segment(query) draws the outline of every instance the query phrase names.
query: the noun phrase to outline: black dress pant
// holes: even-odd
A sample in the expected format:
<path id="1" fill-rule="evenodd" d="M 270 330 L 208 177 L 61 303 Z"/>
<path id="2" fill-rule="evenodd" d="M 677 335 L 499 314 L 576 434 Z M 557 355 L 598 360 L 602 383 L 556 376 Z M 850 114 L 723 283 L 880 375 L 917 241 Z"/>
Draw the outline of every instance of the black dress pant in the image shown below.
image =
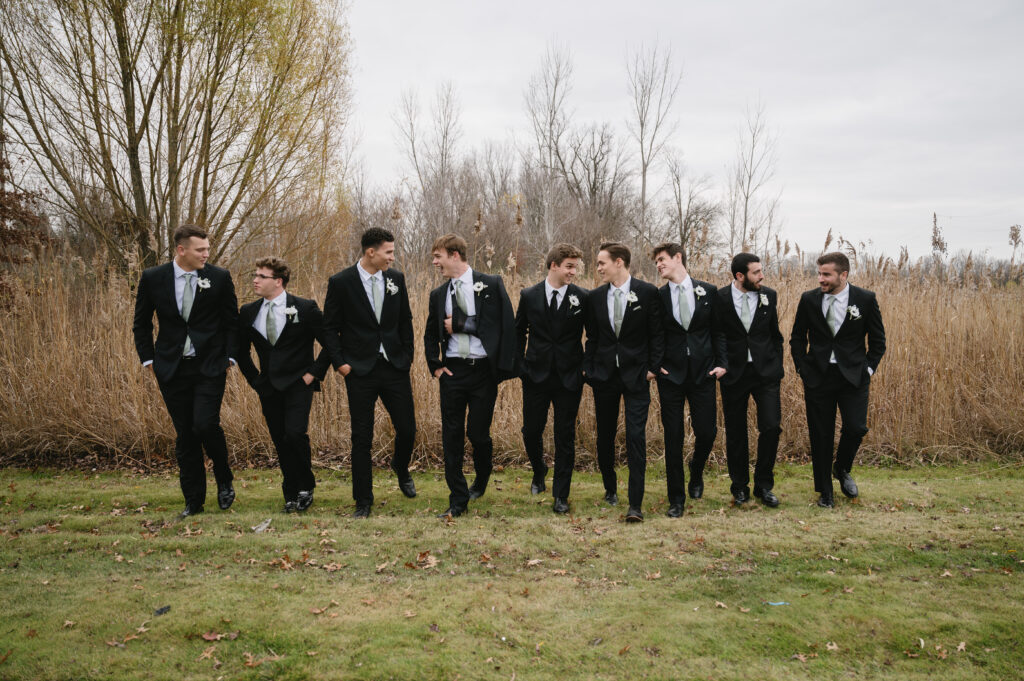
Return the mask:
<path id="1" fill-rule="evenodd" d="M 353 497 L 357 505 L 372 505 L 374 498 L 372 487 L 372 466 L 371 449 L 374 432 L 376 401 L 380 399 L 391 418 L 395 433 L 394 449 L 390 466 L 401 481 L 407 478 L 416 432 L 415 412 L 409 370 L 398 370 L 383 357 L 379 357 L 374 367 L 367 375 L 358 376 L 352 373 L 345 377 L 351 423 L 351 452 Z"/>
<path id="2" fill-rule="evenodd" d="M 700 385 L 688 380 L 681 384 L 674 383 L 663 376 L 658 378 L 658 382 L 665 447 L 665 460 L 668 500 L 669 504 L 685 504 L 685 477 L 683 464 L 684 422 L 684 401 L 689 403 L 691 427 L 694 435 L 694 449 L 690 464 L 691 476 L 701 476 L 717 435 L 716 411 L 716 380 L 706 378 Z"/>
<path id="3" fill-rule="evenodd" d="M 469 490 L 463 471 L 466 437 L 471 442 L 475 476 L 474 486 L 481 491 L 487 486 L 492 470 L 493 443 L 490 434 L 490 429 L 497 396 L 498 383 L 491 370 L 487 359 L 465 360 L 448 357 L 445 363 L 452 375 L 442 372 L 439 381 L 440 404 L 442 421 L 442 437 L 446 482 L 450 490 L 449 501 L 450 507 L 463 510 L 468 506 Z"/>
<path id="4" fill-rule="evenodd" d="M 732 493 L 743 490 L 750 494 L 749 451 L 747 413 L 749 401 L 752 396 L 757 408 L 757 426 L 759 434 L 757 444 L 757 459 L 754 471 L 754 486 L 769 491 L 774 487 L 774 469 L 781 429 L 780 379 L 763 379 L 754 371 L 752 365 L 748 362 L 739 378 L 733 383 L 721 385 L 723 411 L 726 433 L 726 453 Z"/>
<path id="5" fill-rule="evenodd" d="M 234 479 L 229 466 L 226 440 L 220 424 L 220 413 L 226 382 L 226 372 L 210 378 L 201 373 L 199 359 L 183 357 L 172 379 L 164 383 L 160 383 L 159 387 L 176 432 L 175 453 L 179 468 L 179 481 L 186 503 L 193 506 L 200 506 L 205 503 L 206 479 L 203 450 L 213 463 L 214 476 L 218 484 L 228 484 Z"/>
<path id="6" fill-rule="evenodd" d="M 568 499 L 575 462 L 575 447 L 576 421 L 582 394 L 582 386 L 576 390 L 567 390 L 558 375 L 553 373 L 542 383 L 535 383 L 525 376 L 522 380 L 523 406 L 523 424 L 522 431 L 524 444 L 535 478 L 543 479 L 548 469 L 543 458 L 543 434 L 550 407 L 554 409 L 553 432 L 555 449 L 552 494 L 554 498 Z"/>
<path id="7" fill-rule="evenodd" d="M 835 441 L 835 427 L 837 406 L 842 418 L 841 435 L 835 453 L 834 468 L 849 473 L 862 440 L 868 431 L 867 420 L 870 380 L 866 375 L 859 386 L 854 386 L 841 373 L 836 364 L 830 364 L 824 380 L 814 388 L 805 387 L 805 397 L 815 490 L 819 493 L 832 493 L 833 448 Z"/>
<path id="8" fill-rule="evenodd" d="M 628 498 L 630 507 L 641 508 L 644 494 L 646 461 L 646 430 L 650 401 L 650 386 L 646 381 L 640 390 L 630 390 L 622 382 L 617 370 L 608 381 L 591 381 L 595 404 L 598 463 L 606 493 L 616 492 L 617 480 L 615 468 L 615 439 L 617 428 L 620 399 L 624 404 L 627 462 L 629 471 Z"/>
<path id="9" fill-rule="evenodd" d="M 299 491 L 312 491 L 315 487 L 315 480 L 311 467 L 311 452 L 308 431 L 309 416 L 315 389 L 300 379 L 284 390 L 277 390 L 268 384 L 258 389 L 262 410 L 276 451 L 283 478 L 282 483 L 283 496 L 286 501 L 296 501 Z"/>

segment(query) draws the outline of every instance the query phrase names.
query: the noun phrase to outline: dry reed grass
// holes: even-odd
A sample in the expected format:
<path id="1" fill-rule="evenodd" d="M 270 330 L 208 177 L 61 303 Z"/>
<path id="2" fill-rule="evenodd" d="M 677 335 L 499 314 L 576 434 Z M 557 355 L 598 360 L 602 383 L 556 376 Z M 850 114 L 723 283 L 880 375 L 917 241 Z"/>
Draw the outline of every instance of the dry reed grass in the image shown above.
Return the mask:
<path id="1" fill-rule="evenodd" d="M 173 461 L 173 430 L 152 377 L 140 369 L 132 342 L 133 278 L 88 267 L 72 259 L 5 276 L 0 317 L 0 458 L 9 461 L 150 468 Z M 888 350 L 872 386 L 868 433 L 860 460 L 903 464 L 986 458 L 1020 461 L 1024 447 L 1024 411 L 1019 407 L 1024 375 L 1024 300 L 1018 287 L 953 286 L 888 270 L 853 282 L 878 292 L 887 332 Z M 241 465 L 269 464 L 271 447 L 255 394 L 236 371 L 229 378 L 222 417 L 234 463 Z M 346 398 L 341 380 L 331 377 L 314 403 L 310 429 L 317 462 L 325 467 L 348 467 L 349 433 Z M 439 466 L 442 460 L 437 386 L 427 373 L 419 340 L 412 378 L 419 432 L 413 461 L 421 467 Z M 501 386 L 492 429 L 498 465 L 526 465 L 521 438 L 521 391 L 517 380 Z M 804 462 L 809 457 L 802 391 L 786 348 L 786 376 L 782 385 L 783 421 L 780 458 Z M 800 293 L 816 284 L 808 275 L 792 275 L 766 282 L 779 291 L 782 332 L 787 337 Z M 580 413 L 578 460 L 581 468 L 595 465 L 593 401 L 587 388 Z M 427 295 L 437 276 L 423 271 L 409 274 L 417 338 L 425 324 Z M 393 433 L 385 413 L 378 407 L 379 433 L 373 446 L 376 464 L 388 461 Z M 327 274 L 294 280 L 291 291 L 323 300 Z M 662 442 L 655 389 L 648 434 L 650 459 L 659 459 Z M 235 275 L 241 302 L 252 298 L 245 275 Z M 721 428 L 713 457 L 724 462 L 724 432 Z M 508 282 L 514 305 L 524 282 Z M 695 271 L 699 277 L 722 283 L 724 276 Z"/>

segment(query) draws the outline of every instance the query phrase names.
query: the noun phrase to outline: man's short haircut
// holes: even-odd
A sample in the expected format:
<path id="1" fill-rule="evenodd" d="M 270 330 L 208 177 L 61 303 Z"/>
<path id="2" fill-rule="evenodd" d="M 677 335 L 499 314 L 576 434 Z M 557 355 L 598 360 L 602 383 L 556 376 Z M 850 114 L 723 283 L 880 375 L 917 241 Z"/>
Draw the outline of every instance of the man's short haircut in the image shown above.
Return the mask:
<path id="1" fill-rule="evenodd" d="M 746 276 L 751 263 L 760 262 L 759 256 L 749 253 L 740 253 L 735 255 L 731 264 L 731 270 L 734 280 L 737 273 Z"/>
<path id="2" fill-rule="evenodd" d="M 549 251 L 546 257 L 545 269 L 550 270 L 552 264 L 559 266 L 567 259 L 573 258 L 578 259 L 583 257 L 582 252 L 574 246 L 566 243 L 556 243 Z"/>
<path id="3" fill-rule="evenodd" d="M 201 228 L 197 225 L 191 224 L 184 224 L 175 229 L 172 236 L 175 246 L 185 245 L 190 238 L 194 237 L 202 239 L 207 239 L 208 235 L 206 231 Z"/>
<path id="4" fill-rule="evenodd" d="M 256 269 L 265 268 L 272 270 L 274 278 L 280 278 L 284 286 L 288 285 L 290 278 L 290 269 L 285 260 L 280 258 L 271 256 L 262 258 L 256 261 L 255 265 Z"/>
<path id="5" fill-rule="evenodd" d="M 651 254 L 652 259 L 656 259 L 659 254 L 665 252 L 671 259 L 677 254 L 681 254 L 681 261 L 684 267 L 687 265 L 687 258 L 685 250 L 679 243 L 673 242 L 663 242 L 654 247 Z"/>
<path id="6" fill-rule="evenodd" d="M 817 260 L 817 265 L 832 264 L 834 265 L 838 273 L 846 272 L 850 272 L 850 264 L 849 259 L 844 253 L 836 251 L 822 254 Z"/>
<path id="7" fill-rule="evenodd" d="M 449 233 L 438 238 L 431 247 L 431 253 L 444 249 L 450 257 L 453 253 L 458 253 L 463 261 L 467 262 L 467 254 L 468 246 L 466 241 L 461 237 L 453 233 Z"/>
<path id="8" fill-rule="evenodd" d="M 605 251 L 613 261 L 621 258 L 625 267 L 628 269 L 631 258 L 631 251 L 626 245 L 619 242 L 610 241 L 601 243 L 599 247 L 599 251 Z"/>
<path id="9" fill-rule="evenodd" d="M 367 230 L 362 234 L 361 241 L 361 248 L 363 252 L 370 248 L 379 248 L 384 242 L 395 242 L 394 235 L 390 232 L 382 228 L 374 227 Z"/>

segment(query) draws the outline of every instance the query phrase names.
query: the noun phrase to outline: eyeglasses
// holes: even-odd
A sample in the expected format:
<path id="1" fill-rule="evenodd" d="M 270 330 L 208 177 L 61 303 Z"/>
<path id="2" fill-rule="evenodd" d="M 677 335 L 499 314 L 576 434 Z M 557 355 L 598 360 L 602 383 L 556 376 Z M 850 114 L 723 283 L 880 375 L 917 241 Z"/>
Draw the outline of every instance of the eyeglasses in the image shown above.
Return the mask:
<path id="1" fill-rule="evenodd" d="M 266 280 L 269 279 L 275 279 L 278 278 L 271 275 L 266 275 L 258 272 L 253 274 L 253 278 Z"/>

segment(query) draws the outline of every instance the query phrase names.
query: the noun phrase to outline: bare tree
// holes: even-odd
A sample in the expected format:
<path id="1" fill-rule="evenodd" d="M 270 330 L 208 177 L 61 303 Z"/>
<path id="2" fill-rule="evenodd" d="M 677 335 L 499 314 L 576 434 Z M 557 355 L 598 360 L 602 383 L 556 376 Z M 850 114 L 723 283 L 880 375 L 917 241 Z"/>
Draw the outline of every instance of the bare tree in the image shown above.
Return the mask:
<path id="1" fill-rule="evenodd" d="M 672 199 L 668 207 L 669 221 L 673 238 L 683 245 L 689 255 L 694 258 L 709 255 L 711 250 L 718 245 L 716 224 L 722 217 L 722 207 L 720 203 L 707 197 L 713 187 L 711 177 L 707 175 L 691 179 L 680 153 L 672 153 L 666 158 L 666 163 L 672 195 Z"/>
<path id="2" fill-rule="evenodd" d="M 628 128 L 639 148 L 639 165 L 640 187 L 638 223 L 636 229 L 638 238 L 649 245 L 652 240 L 648 206 L 648 192 L 649 176 L 652 166 L 675 129 L 676 123 L 669 117 L 682 80 L 682 73 L 673 66 L 671 48 L 662 49 L 656 44 L 648 49 L 642 45 L 627 61 L 627 69 L 631 98 L 631 115 L 628 121 Z"/>
<path id="3" fill-rule="evenodd" d="M 780 191 L 773 191 L 772 185 L 777 163 L 777 139 L 768 128 L 763 103 L 759 102 L 754 108 L 747 107 L 745 124 L 738 137 L 736 155 L 729 177 L 727 202 L 728 242 L 730 253 L 734 253 L 741 249 L 765 249 L 780 229 L 779 212 Z"/>

